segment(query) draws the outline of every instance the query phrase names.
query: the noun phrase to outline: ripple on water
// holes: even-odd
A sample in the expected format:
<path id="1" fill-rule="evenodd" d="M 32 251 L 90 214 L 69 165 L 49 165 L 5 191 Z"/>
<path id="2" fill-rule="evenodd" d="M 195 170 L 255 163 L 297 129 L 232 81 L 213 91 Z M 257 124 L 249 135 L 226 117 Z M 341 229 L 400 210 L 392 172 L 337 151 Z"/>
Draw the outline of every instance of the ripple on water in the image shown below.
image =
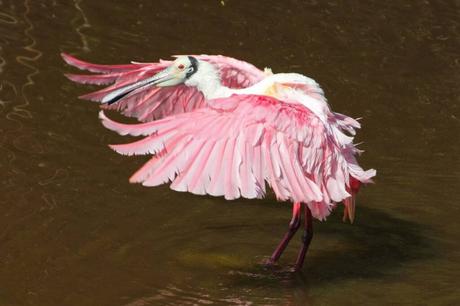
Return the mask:
<path id="1" fill-rule="evenodd" d="M 9 24 L 17 24 L 18 22 L 18 20 L 13 16 L 3 12 L 0 12 L 0 23 Z"/>
<path id="2" fill-rule="evenodd" d="M 243 289 L 240 293 L 235 293 L 235 288 L 226 287 L 221 284 L 219 284 L 215 291 L 211 294 L 208 289 L 192 287 L 180 288 L 174 285 L 168 285 L 163 288 L 156 288 L 154 294 L 145 297 L 135 298 L 123 305 L 126 306 L 134 306 L 157 305 L 214 305 L 262 305 L 271 306 L 284 304 L 285 299 L 279 298 L 273 298 L 265 296 L 261 296 L 257 297 L 250 289 Z"/>

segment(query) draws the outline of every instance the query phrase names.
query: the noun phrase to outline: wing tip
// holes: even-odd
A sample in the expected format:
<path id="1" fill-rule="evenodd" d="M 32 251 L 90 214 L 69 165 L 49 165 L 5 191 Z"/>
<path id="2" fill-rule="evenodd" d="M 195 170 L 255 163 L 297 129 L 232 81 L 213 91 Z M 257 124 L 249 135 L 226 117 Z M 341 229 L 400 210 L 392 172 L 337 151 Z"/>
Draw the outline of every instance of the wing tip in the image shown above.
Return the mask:
<path id="1" fill-rule="evenodd" d="M 110 130 L 114 130 L 114 131 L 118 130 L 114 127 L 114 122 L 106 116 L 104 111 L 102 109 L 98 114 L 98 118 L 100 119 L 103 126 Z"/>
<path id="2" fill-rule="evenodd" d="M 103 121 L 105 120 L 109 120 L 107 116 L 106 116 L 104 111 L 102 110 L 100 110 L 98 114 L 98 118 Z"/>
<path id="3" fill-rule="evenodd" d="M 72 63 L 71 62 L 76 59 L 75 58 L 68 54 L 63 52 L 61 52 L 60 55 L 61 57 L 67 64 L 72 65 Z"/>
<path id="4" fill-rule="evenodd" d="M 84 63 L 75 57 L 67 53 L 61 52 L 60 54 L 63 60 L 69 65 L 76 67 L 80 69 L 84 69 L 81 66 L 82 63 Z"/>

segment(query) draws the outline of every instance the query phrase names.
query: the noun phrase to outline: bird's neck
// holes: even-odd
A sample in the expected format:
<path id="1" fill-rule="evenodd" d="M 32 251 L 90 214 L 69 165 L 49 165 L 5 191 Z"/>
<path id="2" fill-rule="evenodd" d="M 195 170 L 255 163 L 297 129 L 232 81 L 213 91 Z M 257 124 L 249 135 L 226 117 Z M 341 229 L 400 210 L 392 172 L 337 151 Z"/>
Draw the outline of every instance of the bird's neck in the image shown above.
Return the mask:
<path id="1" fill-rule="evenodd" d="M 199 61 L 199 66 L 198 70 L 190 79 L 185 82 L 186 85 L 196 87 L 204 96 L 207 100 L 211 99 L 227 97 L 231 95 L 232 91 L 231 89 L 227 87 L 222 85 L 219 73 L 217 71 L 214 66 L 207 62 Z"/>

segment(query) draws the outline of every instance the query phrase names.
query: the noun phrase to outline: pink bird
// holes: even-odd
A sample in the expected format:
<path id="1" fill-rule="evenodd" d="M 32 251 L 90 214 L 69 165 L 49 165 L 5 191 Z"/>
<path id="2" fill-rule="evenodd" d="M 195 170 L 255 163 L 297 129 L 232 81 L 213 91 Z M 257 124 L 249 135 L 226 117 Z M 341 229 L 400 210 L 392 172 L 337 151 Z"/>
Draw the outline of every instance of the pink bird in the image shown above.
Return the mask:
<path id="1" fill-rule="evenodd" d="M 339 203 L 345 204 L 344 219 L 353 222 L 355 213 L 355 197 L 361 184 L 370 182 L 376 171 L 372 169 L 365 171 L 357 164 L 356 155 L 360 152 L 353 143 L 354 130 L 361 127 L 356 120 L 341 114 L 332 112 L 321 88 L 313 79 L 294 73 L 272 73 L 270 69 L 260 70 L 251 64 L 228 57 L 203 55 L 193 56 L 177 56 L 174 61 L 161 60 L 156 63 L 133 63 L 125 65 L 100 65 L 83 62 L 67 54 L 61 54 L 68 64 L 98 74 L 84 75 L 67 74 L 70 80 L 80 83 L 103 85 L 112 84 L 104 89 L 81 96 L 81 98 L 101 102 L 101 108 L 117 110 L 142 122 L 137 124 L 122 124 L 107 118 L 102 110 L 99 115 L 105 127 L 122 135 L 144 136 L 140 140 L 126 144 L 110 145 L 113 150 L 124 155 L 153 155 L 151 159 L 131 176 L 130 183 L 141 183 L 145 186 L 156 186 L 170 182 L 173 190 L 202 195 L 223 196 L 229 200 L 242 197 L 250 199 L 265 197 L 268 183 L 278 200 L 293 202 L 293 211 L 289 229 L 268 261 L 271 265 L 277 261 L 300 226 L 303 207 L 304 225 L 302 243 L 294 268 L 300 270 L 313 235 L 312 217 L 323 221 Z"/>

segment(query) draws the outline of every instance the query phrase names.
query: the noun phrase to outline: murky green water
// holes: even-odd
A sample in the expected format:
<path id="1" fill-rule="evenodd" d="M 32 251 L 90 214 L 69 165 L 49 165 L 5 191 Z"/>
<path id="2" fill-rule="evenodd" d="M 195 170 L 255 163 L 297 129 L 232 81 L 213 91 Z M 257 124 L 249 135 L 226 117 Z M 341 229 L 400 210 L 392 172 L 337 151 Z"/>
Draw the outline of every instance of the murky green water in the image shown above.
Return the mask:
<path id="1" fill-rule="evenodd" d="M 80 0 L 44 1 L 0 0 L 0 305 L 363 305 L 460 305 L 459 281 L 460 275 L 460 195 L 460 144 L 459 77 L 460 59 L 460 1 L 411 1 L 285 1 L 100 1 Z M 72 70 L 58 56 L 63 50 L 93 62 L 114 63 L 155 60 L 176 53 L 225 54 L 273 68 L 274 72 L 293 71 L 312 76 L 324 87 L 334 110 L 364 119 L 359 138 L 366 153 L 361 159 L 363 166 L 378 168 L 377 184 L 364 189 L 359 198 L 357 221 L 354 225 L 342 224 L 339 210 L 324 223 L 315 222 L 316 234 L 302 274 L 289 274 L 280 269 L 266 270 L 258 263 L 270 254 L 286 229 L 291 207 L 268 199 L 260 201 L 233 201 L 173 192 L 167 188 L 146 188 L 128 183 L 127 179 L 147 158 L 140 157 L 125 158 L 116 154 L 105 145 L 127 140 L 104 129 L 97 118 L 97 105 L 75 98 L 89 89 L 71 83 L 61 75 Z M 285 267 L 293 262 L 300 239 L 295 239 L 280 263 Z"/>

